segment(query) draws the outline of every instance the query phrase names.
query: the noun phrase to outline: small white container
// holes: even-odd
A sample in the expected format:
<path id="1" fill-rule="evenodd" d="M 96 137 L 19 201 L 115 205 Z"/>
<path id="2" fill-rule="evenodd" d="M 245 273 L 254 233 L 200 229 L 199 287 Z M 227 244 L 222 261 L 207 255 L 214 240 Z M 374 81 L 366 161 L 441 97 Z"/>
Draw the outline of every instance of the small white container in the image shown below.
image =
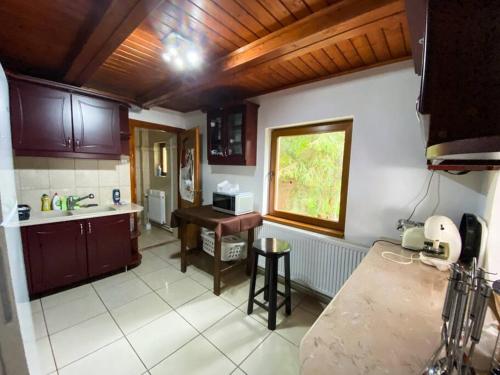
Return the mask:
<path id="1" fill-rule="evenodd" d="M 247 258 L 247 253 L 246 242 L 241 238 L 235 235 L 222 236 L 221 249 L 221 261 L 233 261 Z M 215 237 L 215 233 L 203 227 L 201 231 L 201 235 L 203 242 L 203 250 L 210 255 L 214 257 Z"/>

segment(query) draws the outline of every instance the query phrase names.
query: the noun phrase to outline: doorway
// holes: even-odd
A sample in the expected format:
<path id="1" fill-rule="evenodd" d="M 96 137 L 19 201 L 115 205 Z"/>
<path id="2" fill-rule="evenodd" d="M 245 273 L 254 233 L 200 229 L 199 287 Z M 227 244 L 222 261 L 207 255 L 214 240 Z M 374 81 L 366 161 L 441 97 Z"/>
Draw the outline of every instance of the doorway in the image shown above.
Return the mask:
<path id="1" fill-rule="evenodd" d="M 171 214 L 178 206 L 178 187 L 176 182 L 178 173 L 177 148 L 177 134 L 182 130 L 166 126 L 154 124 L 136 120 L 130 120 L 131 140 L 131 160 L 132 200 L 145 208 L 138 216 L 138 223 L 141 233 L 139 240 L 139 246 L 141 250 L 173 241 L 177 238 L 170 227 Z"/>

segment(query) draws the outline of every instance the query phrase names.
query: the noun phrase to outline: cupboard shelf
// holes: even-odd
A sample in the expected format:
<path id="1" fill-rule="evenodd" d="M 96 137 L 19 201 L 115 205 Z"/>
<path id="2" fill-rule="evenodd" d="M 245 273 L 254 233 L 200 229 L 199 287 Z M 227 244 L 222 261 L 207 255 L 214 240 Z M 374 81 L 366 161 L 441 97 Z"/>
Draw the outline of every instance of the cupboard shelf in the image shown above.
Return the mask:
<path id="1" fill-rule="evenodd" d="M 250 102 L 243 102 L 215 109 L 209 110 L 207 116 L 207 155 L 208 163 L 212 165 L 233 165 L 256 166 L 257 120 L 258 105 Z"/>

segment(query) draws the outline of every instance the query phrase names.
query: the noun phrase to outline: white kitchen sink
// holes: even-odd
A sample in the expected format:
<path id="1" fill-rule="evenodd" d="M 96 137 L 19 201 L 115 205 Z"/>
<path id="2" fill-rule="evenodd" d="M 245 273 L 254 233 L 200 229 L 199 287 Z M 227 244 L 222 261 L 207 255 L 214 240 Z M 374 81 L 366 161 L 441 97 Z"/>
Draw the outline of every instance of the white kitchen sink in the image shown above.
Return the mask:
<path id="1" fill-rule="evenodd" d="M 97 213 L 102 213 L 111 211 L 115 211 L 117 210 L 113 207 L 109 206 L 94 206 L 96 207 L 81 208 L 74 210 L 70 211 L 72 215 L 81 215 Z"/>

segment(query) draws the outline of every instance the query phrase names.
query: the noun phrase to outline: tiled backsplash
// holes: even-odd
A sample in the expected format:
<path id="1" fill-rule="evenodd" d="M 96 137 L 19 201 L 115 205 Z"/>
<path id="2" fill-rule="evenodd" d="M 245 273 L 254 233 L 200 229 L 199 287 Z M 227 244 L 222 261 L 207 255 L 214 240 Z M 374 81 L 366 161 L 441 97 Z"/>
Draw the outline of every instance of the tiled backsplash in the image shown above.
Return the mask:
<path id="1" fill-rule="evenodd" d="M 120 188 L 122 201 L 130 202 L 130 167 L 128 157 L 122 157 L 122 160 L 100 160 L 32 157 L 15 157 L 16 182 L 18 202 L 30 205 L 33 211 L 41 211 L 41 194 L 48 194 L 51 198 L 56 192 L 60 195 L 74 195 L 83 196 L 91 193 L 95 194 L 95 199 L 83 201 L 82 203 L 96 203 L 100 205 L 112 204 L 112 189 Z"/>

